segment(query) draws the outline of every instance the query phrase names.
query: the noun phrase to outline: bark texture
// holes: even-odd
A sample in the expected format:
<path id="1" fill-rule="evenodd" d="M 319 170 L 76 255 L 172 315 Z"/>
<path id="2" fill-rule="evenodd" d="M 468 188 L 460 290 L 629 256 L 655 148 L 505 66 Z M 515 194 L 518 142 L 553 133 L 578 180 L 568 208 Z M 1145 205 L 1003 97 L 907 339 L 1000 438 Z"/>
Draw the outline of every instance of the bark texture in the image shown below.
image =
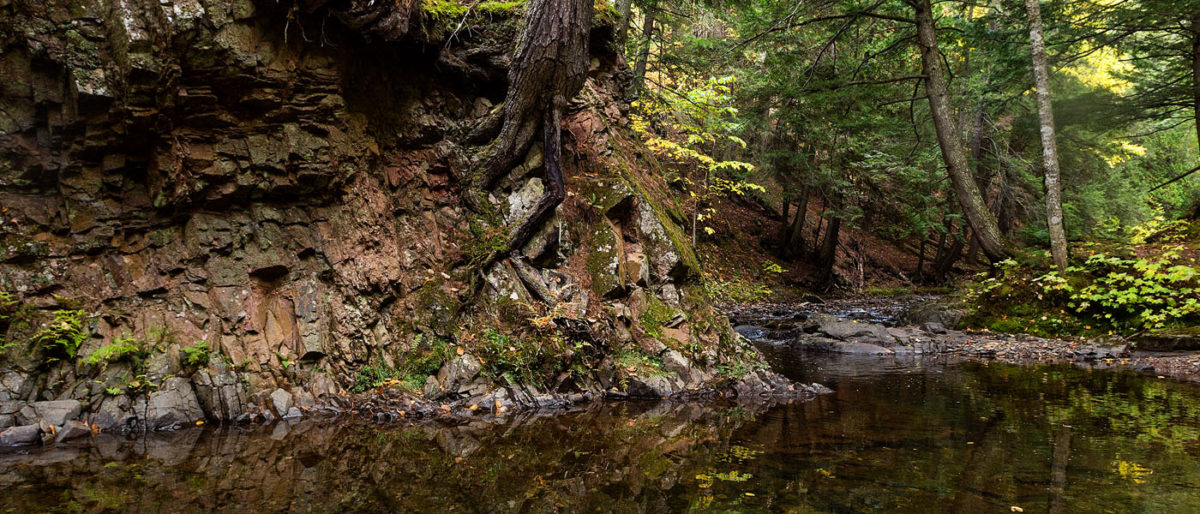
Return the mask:
<path id="1" fill-rule="evenodd" d="M 802 232 L 806 221 L 809 191 L 805 187 L 797 199 L 797 211 L 794 222 L 793 222 L 785 245 L 789 254 L 793 257 L 798 257 L 804 254 L 805 246 L 804 237 Z"/>
<path id="2" fill-rule="evenodd" d="M 618 22 L 615 44 L 621 53 L 623 54 L 628 35 L 632 6 L 632 0 L 617 0 L 617 9 L 620 15 Z"/>
<path id="3" fill-rule="evenodd" d="M 532 0 L 527 4 L 525 28 L 520 38 L 509 74 L 509 86 L 504 105 L 500 133 L 481 165 L 476 184 L 479 188 L 489 188 L 501 177 L 507 174 L 524 156 L 546 111 L 554 108 L 555 97 L 570 99 L 580 90 L 586 78 L 588 66 L 588 38 L 593 12 L 592 2 L 585 0 Z"/>
<path id="4" fill-rule="evenodd" d="M 1007 258 L 1008 252 L 1004 239 L 999 229 L 995 218 L 988 209 L 971 171 L 959 128 L 950 105 L 948 86 L 938 45 L 935 27 L 929 0 L 915 0 L 910 4 L 915 10 L 919 44 L 926 88 L 939 144 L 957 197 L 969 223 L 978 236 L 981 248 L 992 262 Z"/>
<path id="5" fill-rule="evenodd" d="M 824 238 L 818 251 L 818 259 L 819 270 L 816 282 L 819 288 L 826 289 L 834 285 L 835 277 L 834 267 L 836 263 L 836 250 L 840 237 L 841 218 L 835 217 L 831 218 Z"/>
<path id="6" fill-rule="evenodd" d="M 1054 120 L 1049 80 L 1049 73 L 1039 5 L 1039 0 L 1025 0 L 1031 43 L 1031 50 L 1039 115 L 1040 134 L 1043 151 L 1043 161 L 1047 222 L 1053 261 L 1060 271 L 1066 269 L 1068 260 L 1067 243 L 1063 222 L 1059 162 L 1056 143 Z"/>

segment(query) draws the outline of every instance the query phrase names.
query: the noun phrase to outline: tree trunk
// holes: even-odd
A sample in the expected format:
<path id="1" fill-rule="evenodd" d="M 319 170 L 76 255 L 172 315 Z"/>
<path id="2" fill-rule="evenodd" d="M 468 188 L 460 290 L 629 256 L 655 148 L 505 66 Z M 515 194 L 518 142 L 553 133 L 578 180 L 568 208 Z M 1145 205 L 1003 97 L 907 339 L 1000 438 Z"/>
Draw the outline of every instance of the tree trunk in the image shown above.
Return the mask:
<path id="1" fill-rule="evenodd" d="M 654 30 L 655 19 L 653 5 L 646 8 L 643 20 L 643 40 L 635 62 L 633 81 L 631 89 L 632 96 L 636 98 L 640 93 L 647 67 L 651 46 L 651 41 Z"/>
<path id="2" fill-rule="evenodd" d="M 565 198 L 561 151 L 561 118 L 570 98 L 577 94 L 586 79 L 589 59 L 588 43 L 593 7 L 590 0 L 531 0 L 527 6 L 525 24 L 509 74 L 510 84 L 503 110 L 503 126 L 480 173 L 475 176 L 464 193 L 467 203 L 473 203 L 500 177 L 508 173 L 527 150 L 539 122 L 543 128 L 546 192 L 537 202 L 532 210 L 510 232 L 504 248 L 493 251 L 480 265 L 480 269 L 486 269 L 503 256 L 519 251 Z M 472 290 L 477 292 L 483 282 L 477 278 Z"/>
<path id="3" fill-rule="evenodd" d="M 972 135 L 971 156 L 975 166 L 974 171 L 974 176 L 977 186 L 980 190 L 986 205 L 986 197 L 989 188 L 983 183 L 983 146 L 985 142 L 984 132 L 986 128 L 985 120 L 986 112 L 981 104 L 976 113 Z M 969 245 L 966 259 L 968 263 L 976 263 L 979 243 L 974 231 L 969 231 Z"/>
<path id="4" fill-rule="evenodd" d="M 979 237 L 981 247 L 989 259 L 994 262 L 1006 258 L 1008 254 L 1005 240 L 999 229 L 995 218 L 988 209 L 971 173 L 966 152 L 950 105 L 949 96 L 941 55 L 938 49 L 936 32 L 929 0 L 912 0 L 911 6 L 915 9 L 918 32 L 918 44 L 920 48 L 925 84 L 938 141 L 958 199 L 969 222 Z"/>
<path id="5" fill-rule="evenodd" d="M 617 9 L 620 15 L 617 29 L 615 45 L 621 55 L 624 55 L 626 42 L 628 37 L 628 30 L 630 25 L 630 21 L 632 4 L 632 0 L 617 0 Z"/>
<path id="6" fill-rule="evenodd" d="M 811 240 L 814 241 L 814 245 L 819 239 L 823 226 L 825 220 L 824 215 L 826 209 L 827 199 L 823 198 L 823 202 L 820 210 L 818 214 L 818 222 L 815 227 Z"/>
<path id="7" fill-rule="evenodd" d="M 806 186 L 801 192 L 797 200 L 797 211 L 789 233 L 787 244 L 787 253 L 794 258 L 798 258 L 804 254 L 805 246 L 803 234 L 803 228 L 806 221 L 808 198 L 808 190 Z"/>
<path id="8" fill-rule="evenodd" d="M 918 260 L 914 276 L 914 282 L 919 283 L 923 282 L 924 274 L 924 267 L 926 251 L 927 239 L 926 235 L 922 235 L 921 241 L 919 245 L 919 251 Z"/>
<path id="9" fill-rule="evenodd" d="M 967 235 L 966 225 L 960 227 L 961 236 L 951 236 L 952 240 L 948 249 L 943 254 L 941 259 L 936 262 L 935 267 L 935 271 L 939 280 L 944 282 L 955 264 L 962 255 L 964 245 L 964 241 Z"/>
<path id="10" fill-rule="evenodd" d="M 942 260 L 945 253 L 945 245 L 947 236 L 951 229 L 949 224 L 944 222 L 943 229 L 939 234 L 937 243 L 936 244 L 936 251 L 932 261 L 934 264 L 936 274 L 938 263 Z"/>
<path id="11" fill-rule="evenodd" d="M 789 219 L 791 202 L 785 198 L 782 203 L 782 221 L 785 226 L 789 226 Z"/>
<path id="12" fill-rule="evenodd" d="M 472 180 L 472 196 L 490 187 L 500 178 L 510 172 L 527 151 L 546 110 L 555 109 L 555 99 L 561 97 L 563 105 L 580 90 L 586 78 L 589 63 L 588 42 L 593 12 L 592 2 L 588 0 L 532 0 L 527 3 L 524 29 L 518 43 L 509 74 L 509 86 L 504 105 L 500 133 L 482 162 L 480 170 Z"/>
<path id="13" fill-rule="evenodd" d="M 1192 42 L 1192 59 L 1193 99 L 1194 119 L 1196 127 L 1198 147 L 1200 144 L 1200 14 L 1195 14 L 1191 20 Z"/>
<path id="14" fill-rule="evenodd" d="M 1049 72 L 1041 19 L 1039 0 L 1025 0 L 1028 19 L 1040 125 L 1041 142 L 1043 148 L 1045 189 L 1048 227 L 1052 257 L 1057 268 L 1061 271 L 1066 269 L 1068 263 L 1067 242 L 1063 222 L 1059 161 L 1056 144 L 1053 110 L 1049 82 Z"/>
<path id="15" fill-rule="evenodd" d="M 840 231 L 841 219 L 837 217 L 833 217 L 829 222 L 825 237 L 822 241 L 818 254 L 818 262 L 820 269 L 817 282 L 819 288 L 827 288 L 833 284 L 834 278 L 834 265 L 836 261 L 836 250 Z"/>

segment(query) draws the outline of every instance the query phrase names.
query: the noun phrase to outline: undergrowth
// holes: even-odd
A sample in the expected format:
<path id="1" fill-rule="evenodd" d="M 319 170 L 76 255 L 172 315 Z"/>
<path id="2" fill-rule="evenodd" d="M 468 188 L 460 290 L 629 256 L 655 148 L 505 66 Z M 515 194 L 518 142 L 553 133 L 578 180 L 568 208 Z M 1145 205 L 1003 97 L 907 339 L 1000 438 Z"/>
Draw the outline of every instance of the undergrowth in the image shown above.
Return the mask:
<path id="1" fill-rule="evenodd" d="M 418 334 L 413 349 L 406 353 L 403 362 L 394 367 L 381 363 L 369 364 L 359 369 L 352 392 L 361 392 L 372 389 L 397 385 L 413 391 L 420 391 L 429 375 L 436 375 L 442 366 L 456 354 L 455 348 L 444 340 L 436 338 L 425 338 L 423 334 Z"/>
<path id="2" fill-rule="evenodd" d="M 1192 231 L 1186 224 L 1174 223 L 1157 232 L 1137 233 L 1135 242 L 1152 242 L 1133 249 L 1093 244 L 1080 245 L 1072 264 L 1064 270 L 1046 270 L 1022 265 L 1011 259 L 999 263 L 993 277 L 982 278 L 967 290 L 966 299 L 971 311 L 964 320 L 967 324 L 1000 332 L 1022 332 L 1045 336 L 1115 334 L 1129 335 L 1140 332 L 1172 329 L 1200 323 L 1200 270 L 1197 266 L 1196 252 L 1184 241 Z"/>
<path id="3" fill-rule="evenodd" d="M 87 336 L 83 326 L 86 313 L 81 310 L 60 310 L 55 312 L 54 320 L 32 337 L 33 344 L 44 351 L 44 362 L 48 364 L 61 360 L 73 361 L 81 344 Z"/>

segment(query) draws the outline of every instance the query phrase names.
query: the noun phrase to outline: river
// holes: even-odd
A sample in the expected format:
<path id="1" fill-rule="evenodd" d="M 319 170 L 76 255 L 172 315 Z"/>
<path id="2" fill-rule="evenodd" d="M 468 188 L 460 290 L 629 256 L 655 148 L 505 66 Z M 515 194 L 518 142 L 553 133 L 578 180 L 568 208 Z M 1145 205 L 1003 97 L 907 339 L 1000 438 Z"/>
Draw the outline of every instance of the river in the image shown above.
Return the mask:
<path id="1" fill-rule="evenodd" d="M 794 379 L 824 383 L 835 391 L 812 401 L 775 404 L 632 402 L 598 404 L 568 414 L 523 416 L 504 422 L 477 422 L 458 425 L 303 421 L 256 428 L 200 428 L 147 436 L 100 435 L 95 440 L 0 454 L 0 511 L 202 511 L 327 512 L 392 511 L 614 511 L 618 512 L 711 511 L 844 512 L 1200 512 L 1200 388 L 1131 373 L 1062 366 L 1017 366 L 936 358 L 869 358 L 796 353 L 779 347 L 768 354 L 778 369 Z"/>

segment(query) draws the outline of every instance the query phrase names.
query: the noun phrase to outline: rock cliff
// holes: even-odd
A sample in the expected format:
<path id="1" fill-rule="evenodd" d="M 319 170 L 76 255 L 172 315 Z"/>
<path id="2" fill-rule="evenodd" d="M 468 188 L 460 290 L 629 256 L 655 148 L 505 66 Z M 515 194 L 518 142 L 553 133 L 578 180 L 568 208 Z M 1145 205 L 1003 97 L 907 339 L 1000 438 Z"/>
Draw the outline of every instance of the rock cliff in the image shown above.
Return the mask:
<path id="1" fill-rule="evenodd" d="M 483 209 L 467 209 L 459 188 L 483 144 L 468 137 L 504 97 L 511 46 L 521 26 L 521 2 L 313 0 L 0 0 L 0 348 L 0 428 L 23 421 L 22 409 L 53 400 L 80 402 L 83 416 L 99 426 L 170 426 L 205 417 L 229 420 L 252 413 L 289 416 L 354 392 L 388 390 L 441 401 L 488 396 L 495 404 L 556 394 L 612 391 L 657 397 L 707 389 L 759 372 L 759 358 L 734 335 L 697 284 L 697 260 L 677 224 L 684 221 L 652 158 L 625 129 L 627 69 L 610 45 L 612 10 L 601 2 L 592 32 L 590 77 L 563 121 L 568 198 L 536 237 L 512 257 L 480 270 L 479 264 L 542 192 L 539 147 L 494 190 Z M 761 390 L 774 378 L 763 373 L 742 391 Z"/>

